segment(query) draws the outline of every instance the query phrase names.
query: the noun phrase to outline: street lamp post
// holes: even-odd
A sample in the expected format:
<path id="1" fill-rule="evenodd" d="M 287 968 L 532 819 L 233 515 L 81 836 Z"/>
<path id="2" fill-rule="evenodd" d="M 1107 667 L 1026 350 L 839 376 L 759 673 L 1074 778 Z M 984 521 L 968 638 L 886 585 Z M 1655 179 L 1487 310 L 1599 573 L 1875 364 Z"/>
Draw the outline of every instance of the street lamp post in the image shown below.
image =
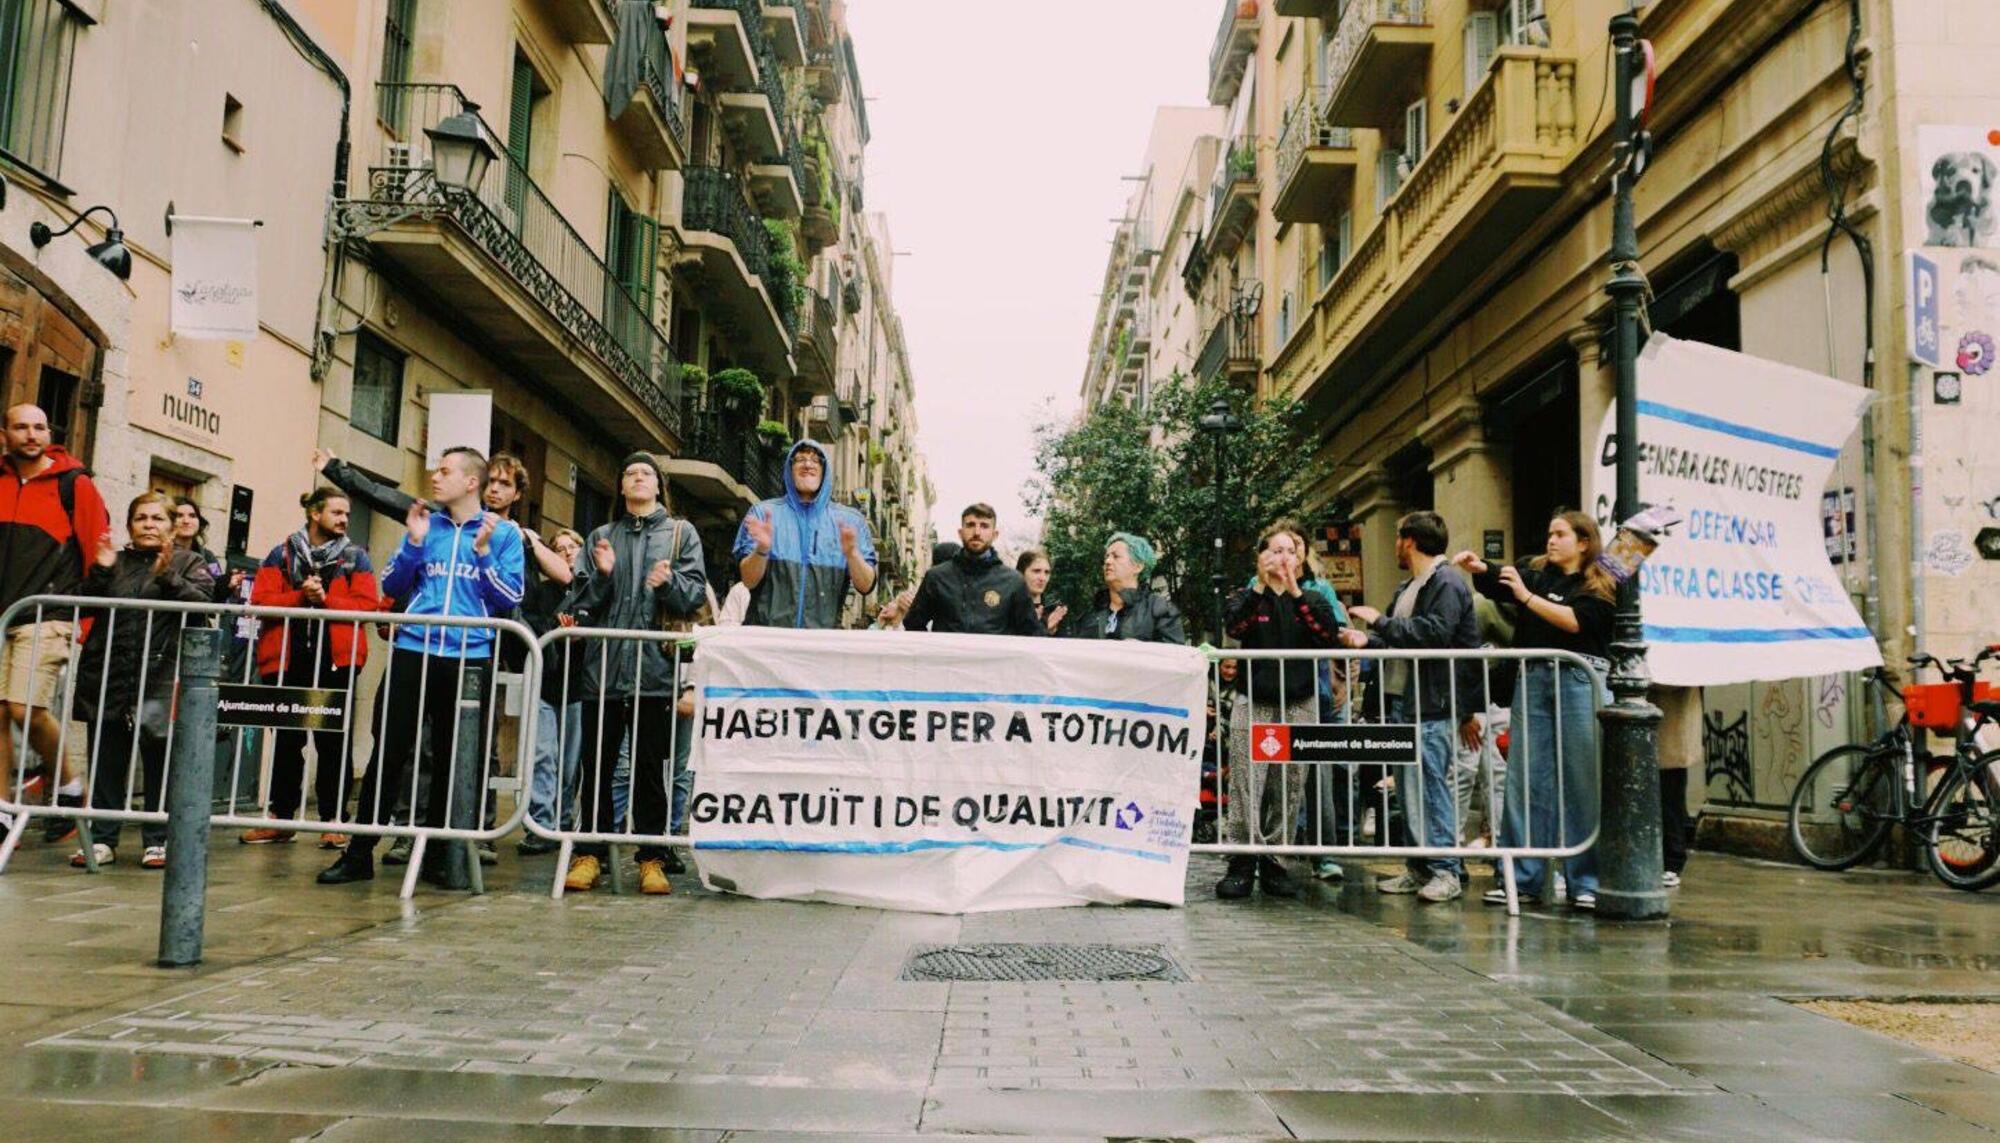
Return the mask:
<path id="1" fill-rule="evenodd" d="M 1597 848 L 1600 881 L 1597 911 L 1601 917 L 1628 920 L 1660 918 L 1667 914 L 1667 898 L 1662 886 L 1661 819 L 1658 768 L 1658 733 L 1662 712 L 1648 700 L 1649 679 L 1636 576 L 1621 588 L 1611 646 L 1613 703 L 1600 712 L 1603 735 L 1601 814 Z M 1640 313 L 1647 284 L 1640 267 L 1632 186 L 1643 160 L 1634 109 L 1634 79 L 1644 77 L 1637 17 L 1627 11 L 1609 21 L 1615 61 L 1613 223 L 1607 292 L 1612 300 L 1616 397 L 1616 520 L 1627 520 L 1639 511 L 1636 377 Z"/>
<path id="2" fill-rule="evenodd" d="M 1218 394 L 1213 400 L 1208 412 L 1199 419 L 1198 428 L 1212 438 L 1214 450 L 1212 513 L 1214 560 L 1211 578 L 1213 615 L 1212 639 L 1219 645 L 1222 639 L 1223 621 L 1222 617 L 1226 583 L 1224 564 L 1226 549 L 1225 522 L 1226 450 L 1228 437 L 1243 430 L 1245 424 L 1231 409 L 1227 395 Z"/>

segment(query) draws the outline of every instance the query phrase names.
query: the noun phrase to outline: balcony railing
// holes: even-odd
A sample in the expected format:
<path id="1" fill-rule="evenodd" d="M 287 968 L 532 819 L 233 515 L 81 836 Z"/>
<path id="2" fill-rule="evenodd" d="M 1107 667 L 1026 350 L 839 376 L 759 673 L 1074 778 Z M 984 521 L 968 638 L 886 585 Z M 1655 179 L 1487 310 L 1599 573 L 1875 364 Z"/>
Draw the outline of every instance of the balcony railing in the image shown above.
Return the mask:
<path id="1" fill-rule="evenodd" d="M 1227 104 L 1233 101 L 1240 87 L 1250 54 L 1255 50 L 1257 34 L 1257 7 L 1259 0 L 1223 0 L 1221 22 L 1212 46 L 1209 61 L 1210 103 Z M 1247 2 L 1248 15 L 1244 14 Z"/>
<path id="2" fill-rule="evenodd" d="M 640 77 L 652 95 L 671 133 L 684 155 L 686 148 L 686 129 L 670 47 L 665 34 L 648 36 L 640 58 Z"/>
<path id="3" fill-rule="evenodd" d="M 343 203 L 336 223 L 346 233 L 367 233 L 406 220 L 449 220 L 600 360 L 671 430 L 678 432 L 679 366 L 665 338 L 652 323 L 649 308 L 618 279 L 511 154 L 503 150 L 475 189 L 447 190 L 431 176 L 430 146 L 424 130 L 471 108 L 455 84 L 378 84 L 378 108 L 395 112 L 378 166 L 371 168 L 368 199 Z M 481 128 L 497 147 L 500 136 L 481 118 Z"/>
<path id="4" fill-rule="evenodd" d="M 692 166 L 686 169 L 682 211 L 683 228 L 723 235 L 734 244 L 750 272 L 761 279 L 767 274 L 770 256 L 769 239 L 761 218 L 751 204 L 740 181 L 722 167 Z"/>
<path id="5" fill-rule="evenodd" d="M 729 10 L 737 13 L 754 57 L 759 57 L 761 69 L 761 58 L 772 50 L 763 26 L 762 7 L 760 0 L 690 0 L 690 7 Z"/>
<path id="6" fill-rule="evenodd" d="M 1276 178 L 1279 186 L 1287 186 L 1298 170 L 1309 148 L 1349 149 L 1354 146 L 1351 129 L 1327 125 L 1318 110 L 1324 100 L 1325 87 L 1315 90 L 1304 91 L 1288 112 L 1279 137 L 1276 158 Z"/>
<path id="7" fill-rule="evenodd" d="M 1322 62 L 1322 77 L 1325 83 L 1322 93 L 1322 113 L 1343 82 L 1374 27 L 1385 24 L 1411 26 L 1420 26 L 1429 24 L 1428 0 L 1346 0 L 1334 38 L 1326 49 Z"/>
<path id="8" fill-rule="evenodd" d="M 1234 192 L 1243 189 L 1254 190 L 1256 182 L 1256 138 L 1254 134 L 1243 134 L 1232 139 L 1219 158 L 1210 196 L 1210 230 L 1216 230 Z"/>
<path id="9" fill-rule="evenodd" d="M 683 433 L 681 458 L 715 464 L 761 499 L 783 495 L 782 455 L 766 448 L 754 427 L 733 421 L 714 406 L 700 407 L 690 401 L 684 421 L 688 429 Z"/>
<path id="10" fill-rule="evenodd" d="M 1238 303 L 1232 303 L 1230 311 L 1222 316 L 1211 330 L 1196 361 L 1194 374 L 1203 381 L 1211 380 L 1226 369 L 1232 372 L 1254 371 L 1261 367 L 1259 334 L 1257 317 Z"/>

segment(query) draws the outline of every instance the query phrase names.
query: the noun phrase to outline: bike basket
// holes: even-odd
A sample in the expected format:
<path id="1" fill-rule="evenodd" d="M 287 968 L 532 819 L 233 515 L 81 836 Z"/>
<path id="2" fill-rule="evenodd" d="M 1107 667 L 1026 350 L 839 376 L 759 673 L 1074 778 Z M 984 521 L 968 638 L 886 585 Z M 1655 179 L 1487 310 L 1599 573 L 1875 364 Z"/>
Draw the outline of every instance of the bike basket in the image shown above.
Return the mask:
<path id="1" fill-rule="evenodd" d="M 1933 683 L 1929 684 L 1912 684 L 1905 687 L 1903 693 L 1908 722 L 1913 726 L 1931 730 L 1951 731 L 1955 729 L 1961 707 L 1960 686 L 1956 683 Z"/>

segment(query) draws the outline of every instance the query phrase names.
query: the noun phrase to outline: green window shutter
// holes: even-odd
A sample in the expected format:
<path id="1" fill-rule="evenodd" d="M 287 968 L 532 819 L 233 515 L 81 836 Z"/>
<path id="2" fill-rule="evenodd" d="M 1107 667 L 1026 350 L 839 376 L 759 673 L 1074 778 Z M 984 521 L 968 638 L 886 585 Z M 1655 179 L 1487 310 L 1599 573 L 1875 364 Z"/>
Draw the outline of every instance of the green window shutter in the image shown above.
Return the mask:
<path id="1" fill-rule="evenodd" d="M 518 227 L 526 194 L 526 176 L 532 145 L 532 117 L 535 74 L 526 59 L 517 55 L 515 59 L 510 96 L 507 149 L 509 159 L 507 175 L 506 202 Z"/>

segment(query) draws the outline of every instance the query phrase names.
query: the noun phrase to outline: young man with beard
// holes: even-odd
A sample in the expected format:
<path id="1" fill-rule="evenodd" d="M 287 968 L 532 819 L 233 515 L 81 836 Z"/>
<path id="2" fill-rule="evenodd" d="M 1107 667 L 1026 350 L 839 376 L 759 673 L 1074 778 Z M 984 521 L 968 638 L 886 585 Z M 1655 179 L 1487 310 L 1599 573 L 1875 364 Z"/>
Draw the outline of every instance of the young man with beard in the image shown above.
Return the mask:
<path id="1" fill-rule="evenodd" d="M 849 588 L 865 596 L 875 585 L 877 556 L 865 518 L 856 509 L 834 503 L 827 454 L 820 444 L 806 438 L 793 446 L 786 459 L 784 495 L 758 504 L 743 518 L 733 549 L 744 585 L 752 594 L 743 619 L 744 625 L 818 629 L 837 629 Z"/>
<path id="2" fill-rule="evenodd" d="M 631 815 L 636 835 L 662 837 L 669 829 L 668 767 L 672 765 L 677 695 L 675 662 L 662 642 L 613 640 L 584 644 L 582 738 L 590 754 L 582 761 L 581 831 L 607 835 L 624 832 L 614 805 L 614 782 L 620 742 L 631 743 Z M 562 609 L 582 626 L 626 630 L 659 630 L 664 619 L 690 617 L 708 598 L 701 541 L 693 525 L 670 515 L 664 501 L 667 482 L 654 457 L 636 452 L 626 459 L 619 482 L 625 515 L 592 531 L 576 564 L 572 590 Z M 637 855 L 641 892 L 655 895 L 671 893 L 667 872 L 681 864 L 668 846 L 642 844 Z M 564 884 L 568 891 L 588 891 L 596 886 L 610 852 L 607 843 L 577 844 Z"/>
<path id="3" fill-rule="evenodd" d="M 990 504 L 976 503 L 962 511 L 959 533 L 961 549 L 955 556 L 928 569 L 902 621 L 906 630 L 1035 636 L 1044 630 L 1035 615 L 1033 600 L 1023 577 L 1000 559 L 993 546 L 997 532 L 997 516 Z"/>
<path id="4" fill-rule="evenodd" d="M 252 585 L 252 605 L 354 611 L 378 611 L 381 597 L 366 550 L 348 541 L 349 498 L 334 489 L 321 487 L 301 499 L 306 524 L 267 554 Z M 367 662 L 367 639 L 358 624 L 297 619 L 263 624 L 257 643 L 257 669 L 263 684 L 339 691 L 352 700 L 354 672 Z M 337 821 L 342 813 L 351 774 L 349 752 L 351 730 L 275 730 L 269 805 L 273 819 L 295 820 L 302 804 L 306 741 L 310 737 L 318 758 L 315 785 L 317 809 L 321 821 Z M 262 828 L 246 831 L 239 840 L 246 845 L 291 842 L 295 836 L 292 830 Z M 323 845 L 345 844 L 349 839 L 330 833 L 321 835 Z"/>
<path id="5" fill-rule="evenodd" d="M 110 521 L 105 504 L 81 463 L 52 442 L 47 413 L 30 403 L 6 410 L 4 472 L 9 479 L 0 479 L 0 609 L 35 594 L 79 594 Z M 32 609 L 16 616 L 0 643 L 0 765 L 0 781 L 16 778 L 13 728 L 26 723 L 28 742 L 47 768 L 60 804 L 82 804 L 82 779 L 57 755 L 61 729 L 47 707 L 56 699 L 56 683 L 72 652 L 73 625 L 67 616 L 53 611 L 38 620 Z M 75 832 L 74 820 L 50 818 L 46 839 L 55 843 Z M 16 797 L 27 799 L 38 779 L 24 776 Z"/>

